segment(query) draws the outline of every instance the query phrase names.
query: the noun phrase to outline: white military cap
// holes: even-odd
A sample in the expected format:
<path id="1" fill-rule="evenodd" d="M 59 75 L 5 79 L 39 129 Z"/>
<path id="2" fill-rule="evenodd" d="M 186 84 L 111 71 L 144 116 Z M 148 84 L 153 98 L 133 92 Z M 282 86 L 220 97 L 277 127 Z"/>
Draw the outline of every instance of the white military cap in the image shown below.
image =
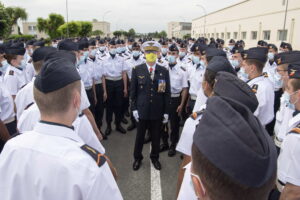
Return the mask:
<path id="1" fill-rule="evenodd" d="M 142 44 L 143 51 L 144 50 L 145 51 L 160 51 L 161 47 L 161 46 L 158 42 L 154 41 L 148 41 Z"/>

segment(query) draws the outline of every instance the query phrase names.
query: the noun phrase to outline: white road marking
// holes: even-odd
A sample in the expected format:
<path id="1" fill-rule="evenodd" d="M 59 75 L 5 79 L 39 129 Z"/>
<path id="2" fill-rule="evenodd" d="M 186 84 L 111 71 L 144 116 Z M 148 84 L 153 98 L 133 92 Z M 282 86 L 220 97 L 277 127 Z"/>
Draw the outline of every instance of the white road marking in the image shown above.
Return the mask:
<path id="1" fill-rule="evenodd" d="M 161 183 L 160 171 L 155 169 L 153 166 L 152 162 L 150 160 L 151 176 L 151 200 L 162 200 L 162 196 Z M 151 151 L 151 144 L 150 146 L 150 153 Z"/>

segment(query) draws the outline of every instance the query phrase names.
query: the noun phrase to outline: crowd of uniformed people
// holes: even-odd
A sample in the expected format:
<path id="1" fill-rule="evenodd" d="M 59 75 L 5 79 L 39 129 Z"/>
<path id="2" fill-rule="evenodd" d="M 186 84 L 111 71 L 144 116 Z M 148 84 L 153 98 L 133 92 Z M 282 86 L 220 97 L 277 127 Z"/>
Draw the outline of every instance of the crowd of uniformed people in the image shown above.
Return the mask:
<path id="1" fill-rule="evenodd" d="M 108 140 L 113 128 L 120 134 L 135 130 L 136 134 L 134 147 L 127 151 L 133 151 L 133 170 L 140 170 L 143 158 L 142 152 L 144 143 L 151 142 L 150 160 L 157 171 L 163 169 L 158 155 L 166 150 L 169 157 L 179 154 L 182 159 L 178 174 L 169 174 L 178 177 L 176 195 L 179 200 L 201 199 L 222 200 L 258 200 L 271 199 L 292 200 L 300 199 L 300 161 L 300 51 L 293 50 L 291 44 L 283 42 L 278 46 L 259 40 L 256 47 L 246 47 L 244 41 L 229 40 L 227 44 L 223 39 L 203 38 L 183 40 L 174 38 L 156 40 L 149 38 L 134 39 L 104 38 L 77 38 L 57 39 L 47 43 L 43 40 L 33 40 L 17 39 L 0 43 L 0 200 L 69 199 L 123 199 L 117 184 L 117 170 L 122 166 L 114 166 L 107 156 L 101 140 Z"/>

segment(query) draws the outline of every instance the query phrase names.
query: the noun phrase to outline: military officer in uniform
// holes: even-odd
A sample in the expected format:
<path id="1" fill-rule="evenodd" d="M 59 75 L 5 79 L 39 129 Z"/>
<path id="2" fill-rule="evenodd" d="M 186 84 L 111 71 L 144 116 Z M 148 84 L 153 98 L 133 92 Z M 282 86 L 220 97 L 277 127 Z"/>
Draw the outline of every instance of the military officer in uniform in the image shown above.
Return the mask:
<path id="1" fill-rule="evenodd" d="M 168 123 L 168 115 L 170 103 L 170 80 L 168 70 L 157 64 L 157 58 L 160 51 L 160 44 L 154 41 L 148 41 L 143 44 L 143 49 L 145 53 L 146 63 L 135 67 L 132 71 L 130 94 L 131 98 L 131 108 L 134 117 L 138 124 L 134 150 L 134 158 L 133 169 L 137 170 L 140 168 L 143 157 L 142 152 L 146 130 L 149 129 L 151 137 L 151 145 L 152 145 L 150 157 L 153 165 L 157 170 L 161 170 L 161 165 L 159 161 L 160 139 L 161 138 L 160 131 L 162 123 Z"/>

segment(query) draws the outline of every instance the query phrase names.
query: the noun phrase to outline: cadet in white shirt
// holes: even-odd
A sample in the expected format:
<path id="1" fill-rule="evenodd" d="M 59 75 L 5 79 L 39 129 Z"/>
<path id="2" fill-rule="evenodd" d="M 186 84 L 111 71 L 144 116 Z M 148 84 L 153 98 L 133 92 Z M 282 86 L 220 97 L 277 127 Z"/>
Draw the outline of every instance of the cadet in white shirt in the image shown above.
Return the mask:
<path id="1" fill-rule="evenodd" d="M 11 46 L 7 48 L 6 47 L 6 52 L 5 57 L 9 65 L 4 76 L 3 82 L 5 86 L 8 90 L 13 98 L 14 100 L 17 93 L 20 89 L 26 85 L 26 80 L 24 72 L 22 67 L 24 66 L 25 62 L 24 56 L 25 50 L 23 46 L 23 43 L 16 43 Z"/>
<path id="2" fill-rule="evenodd" d="M 123 199 L 108 164 L 109 161 L 107 157 L 91 147 L 85 145 L 78 135 L 74 131 L 72 124 L 77 117 L 80 106 L 80 77 L 74 65 L 71 61 L 61 58 L 54 58 L 47 61 L 42 68 L 41 72 L 35 80 L 34 97 L 41 112 L 41 121 L 35 126 L 34 130 L 25 133 L 12 139 L 6 144 L 0 157 L 0 172 L 1 180 L 0 187 L 1 199 L 5 200 L 14 199 L 28 199 L 35 200 L 42 199 L 46 200 L 59 199 L 95 199 L 99 198 L 104 199 Z M 39 186 L 36 186 L 37 181 Z"/>
<path id="3" fill-rule="evenodd" d="M 4 82 L 3 81 L 3 78 L 9 65 L 7 62 L 8 61 L 4 58 L 5 52 L 5 48 L 7 47 L 3 44 L 0 44 L 0 83 Z"/>
<path id="4" fill-rule="evenodd" d="M 273 120 L 274 116 L 274 88 L 270 80 L 266 78 L 262 75 L 262 71 L 266 61 L 267 61 L 267 55 L 268 49 L 263 47 L 254 47 L 256 48 L 251 48 L 243 53 L 243 66 L 241 67 L 240 74 L 244 78 L 249 80 L 248 84 L 256 94 L 257 98 L 259 102 L 259 105 L 257 109 L 254 114 L 259 119 L 263 126 L 265 126 Z"/>
<path id="5" fill-rule="evenodd" d="M 177 63 L 177 59 L 178 57 L 179 51 L 176 45 L 172 44 L 169 48 L 168 55 L 168 68 L 170 80 L 171 94 L 169 112 L 171 129 L 170 138 L 171 143 L 170 146 L 168 141 L 169 137 L 169 133 L 165 131 L 162 135 L 162 139 L 163 143 L 160 148 L 160 152 L 168 150 L 168 156 L 171 157 L 175 156 L 176 152 L 175 148 L 178 142 L 179 138 L 180 116 L 186 102 L 188 93 L 188 86 L 186 70 L 182 65 Z"/>
<path id="6" fill-rule="evenodd" d="M 33 93 L 33 84 L 35 79 L 33 76 L 33 78 L 30 82 L 26 84 L 26 86 L 21 89 L 17 94 L 15 100 L 16 109 L 17 119 L 19 119 L 23 111 L 34 102 Z M 50 53 L 58 51 L 57 50 L 57 49 L 53 47 L 43 47 L 36 49 L 32 55 L 32 63 L 34 67 L 35 73 L 37 75 L 40 71 L 41 67 L 43 63 L 43 59 Z"/>
<path id="7" fill-rule="evenodd" d="M 97 60 L 101 61 L 104 60 L 105 57 L 108 56 L 107 53 L 106 41 L 102 39 L 101 38 L 98 42 L 98 50 L 96 54 L 96 56 Z"/>
<path id="8" fill-rule="evenodd" d="M 292 118 L 289 122 L 289 132 L 283 141 L 281 147 L 281 151 L 278 160 L 278 169 L 277 173 L 278 175 L 277 188 L 281 194 L 280 199 L 299 199 L 300 195 L 300 174 L 299 172 L 300 160 L 299 156 L 300 152 L 300 111 L 299 113 L 300 107 L 300 92 L 299 94 L 300 86 L 300 63 L 296 64 L 291 64 L 288 66 L 289 80 L 286 89 L 287 95 L 288 93 L 289 106 L 294 107 L 295 111 Z"/>
<path id="9" fill-rule="evenodd" d="M 128 97 L 127 76 L 126 72 L 127 68 L 124 58 L 117 55 L 116 45 L 116 41 L 111 40 L 109 44 L 109 52 L 110 56 L 107 57 L 102 63 L 102 68 L 104 71 L 104 75 L 106 80 L 107 98 L 106 117 L 107 127 L 105 133 L 107 136 L 110 135 L 112 129 L 111 127 L 113 113 L 115 116 L 116 130 L 124 135 L 127 131 L 122 127 L 121 122 L 123 116 L 122 115 L 123 97 Z"/>
<path id="10" fill-rule="evenodd" d="M 132 51 L 131 58 L 126 60 L 127 66 L 128 67 L 127 71 L 127 75 L 129 80 L 129 89 L 130 87 L 131 78 L 132 74 L 132 70 L 133 68 L 142 64 L 145 63 L 145 60 L 144 60 L 142 55 L 140 46 L 137 42 L 133 42 L 131 47 Z M 130 131 L 136 128 L 136 122 L 132 114 L 132 112 L 130 112 L 131 123 L 127 128 L 128 131 Z"/>

